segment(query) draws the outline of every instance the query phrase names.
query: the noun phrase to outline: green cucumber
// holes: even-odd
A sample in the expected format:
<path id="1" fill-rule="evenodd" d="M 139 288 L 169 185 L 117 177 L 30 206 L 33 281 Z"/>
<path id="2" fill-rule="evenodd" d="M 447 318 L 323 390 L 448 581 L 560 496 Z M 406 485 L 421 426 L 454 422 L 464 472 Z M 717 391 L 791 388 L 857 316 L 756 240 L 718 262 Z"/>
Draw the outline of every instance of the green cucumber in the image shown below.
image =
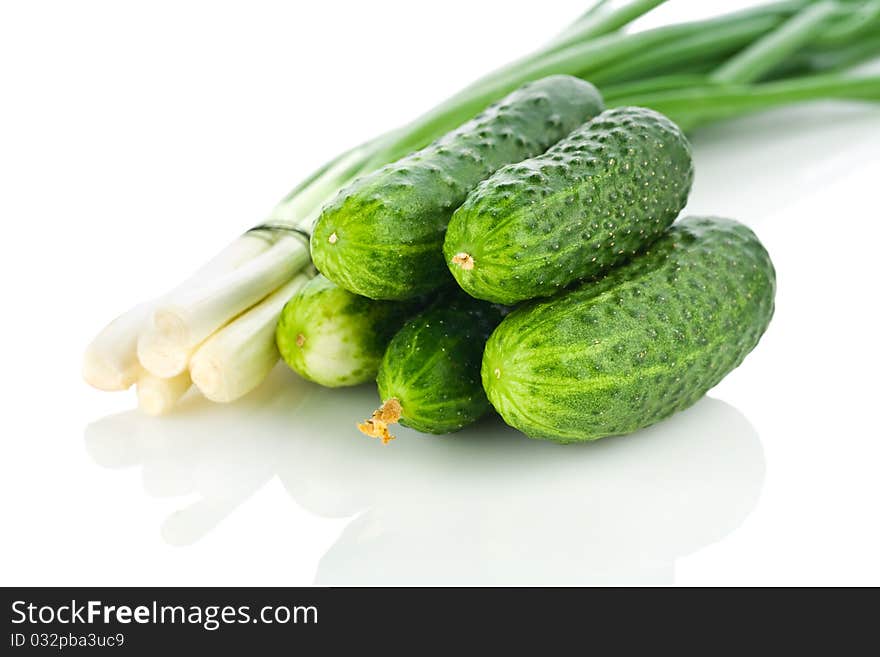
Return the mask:
<path id="1" fill-rule="evenodd" d="M 486 340 L 502 319 L 504 308 L 474 300 L 459 292 L 452 296 L 444 295 L 428 309 L 407 322 L 391 341 L 380 364 L 377 380 L 378 390 L 383 403 L 371 418 L 358 425 L 365 434 L 380 438 L 386 443 L 393 438 L 387 425 L 399 422 L 403 425 L 425 433 L 442 434 L 457 431 L 478 419 L 491 408 L 480 381 L 480 365 Z"/>
<path id="2" fill-rule="evenodd" d="M 387 344 L 404 323 L 419 308 L 417 303 L 376 301 L 355 295 L 337 286 L 319 274 L 303 287 L 284 307 L 276 331 L 276 342 L 283 359 L 293 370 L 306 379 L 328 387 L 357 385 L 374 379 Z"/>
<path id="3" fill-rule="evenodd" d="M 506 422 L 529 436 L 561 442 L 577 442 L 633 432 L 692 405 L 744 360 L 766 329 L 774 311 L 775 274 L 769 255 L 749 228 L 732 220 L 688 217 L 676 223 L 644 253 L 595 282 L 587 282 L 550 300 L 536 301 L 512 312 L 488 339 L 482 365 L 482 381 L 490 401 Z"/>
<path id="4" fill-rule="evenodd" d="M 443 235 L 451 215 L 476 185 L 502 166 L 543 152 L 570 131 L 602 110 L 602 98 L 592 85 L 574 77 L 557 75 L 526 84 L 470 121 L 421 150 L 356 180 L 324 207 L 312 234 L 311 251 L 314 264 L 330 280 L 355 293 L 375 299 L 404 299 L 427 293 L 450 281 L 442 254 Z"/>
<path id="5" fill-rule="evenodd" d="M 625 107 L 605 111 L 540 156 L 502 168 L 475 189 L 451 219 L 444 243 L 444 258 L 460 286 L 475 298 L 511 305 L 524 300 L 551 295 L 575 281 L 590 278 L 626 260 L 662 234 L 684 207 L 692 184 L 693 170 L 690 146 L 682 131 L 664 116 L 647 108 Z"/>

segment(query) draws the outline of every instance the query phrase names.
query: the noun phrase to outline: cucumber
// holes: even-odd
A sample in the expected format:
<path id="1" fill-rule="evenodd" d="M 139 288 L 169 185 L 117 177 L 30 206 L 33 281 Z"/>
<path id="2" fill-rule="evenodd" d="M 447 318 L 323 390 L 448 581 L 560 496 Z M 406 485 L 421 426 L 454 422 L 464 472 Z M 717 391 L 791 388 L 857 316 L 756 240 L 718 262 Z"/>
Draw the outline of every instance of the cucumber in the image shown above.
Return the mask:
<path id="1" fill-rule="evenodd" d="M 673 225 L 649 250 L 596 282 L 589 282 L 549 300 L 535 301 L 512 312 L 498 327 L 486 344 L 481 373 L 489 400 L 506 422 L 531 437 L 564 442 L 589 441 L 607 436 L 631 433 L 692 405 L 744 360 L 766 329 L 774 310 L 775 274 L 769 256 L 752 231 L 735 221 L 713 218 L 686 218 Z"/>
<path id="2" fill-rule="evenodd" d="M 473 297 L 510 305 L 528 299 L 551 295 L 575 281 L 592 277 L 628 259 L 663 233 L 685 205 L 694 176 L 690 146 L 682 131 L 664 116 L 650 109 L 626 107 L 606 110 L 540 156 L 502 168 L 473 191 L 451 219 L 444 243 L 444 257 L 459 285 Z"/>
<path id="3" fill-rule="evenodd" d="M 591 84 L 569 76 L 557 75 L 526 84 L 460 127 L 426 147 L 355 181 L 322 209 L 311 238 L 312 262 L 326 277 L 354 293 L 376 299 L 405 299 L 431 291 L 450 281 L 442 254 L 443 235 L 453 211 L 464 201 L 469 191 L 501 166 L 539 154 L 603 108 L 600 94 Z"/>
<path id="4" fill-rule="evenodd" d="M 292 369 L 304 378 L 327 387 L 351 386 L 373 380 L 387 344 L 408 318 L 419 309 L 418 303 L 376 301 L 355 295 L 337 286 L 319 274 L 303 287 L 284 307 L 276 331 L 276 342 L 283 359 Z"/>
<path id="5" fill-rule="evenodd" d="M 381 438 L 384 444 L 393 438 L 387 426 L 396 422 L 425 433 L 442 434 L 457 431 L 478 419 L 491 408 L 480 381 L 481 359 L 486 340 L 502 319 L 505 309 L 474 300 L 459 292 L 453 296 L 444 295 L 428 309 L 407 322 L 391 341 L 381 361 L 377 379 L 378 391 L 383 404 L 370 418 L 357 426 L 366 435 Z"/>

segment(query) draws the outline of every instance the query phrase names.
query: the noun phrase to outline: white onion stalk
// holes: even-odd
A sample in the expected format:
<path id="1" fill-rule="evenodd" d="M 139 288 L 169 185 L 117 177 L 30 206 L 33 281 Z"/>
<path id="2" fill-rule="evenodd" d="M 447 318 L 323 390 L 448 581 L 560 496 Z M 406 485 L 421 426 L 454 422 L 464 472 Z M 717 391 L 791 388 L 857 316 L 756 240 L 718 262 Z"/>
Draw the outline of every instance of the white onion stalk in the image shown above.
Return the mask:
<path id="1" fill-rule="evenodd" d="M 206 398 L 216 402 L 231 402 L 250 392 L 266 378 L 280 357 L 275 342 L 276 327 L 284 305 L 311 277 L 311 273 L 300 273 L 270 296 L 210 337 L 195 353 L 190 362 L 190 373 L 194 383 Z"/>
<path id="2" fill-rule="evenodd" d="M 140 337 L 137 347 L 138 358 L 145 369 L 160 377 L 176 376 L 186 368 L 193 353 L 203 341 L 234 318 L 263 299 L 287 281 L 306 265 L 309 260 L 308 246 L 300 236 L 282 236 L 274 245 L 236 270 L 200 285 L 189 287 L 167 298 L 155 311 L 152 325 Z"/>
<path id="3" fill-rule="evenodd" d="M 109 391 L 125 390 L 135 383 L 143 372 L 137 356 L 137 343 L 140 335 L 149 324 L 153 314 L 160 303 L 160 298 L 136 306 L 114 320 L 98 334 L 87 348 L 83 359 L 82 374 L 86 382 L 98 389 Z M 238 238 L 183 283 L 178 289 L 209 280 L 232 270 L 265 251 L 272 245 L 269 233 L 249 232 Z"/>
<path id="4" fill-rule="evenodd" d="M 136 348 L 138 337 L 142 328 L 146 325 L 155 308 L 155 302 L 144 302 L 113 320 L 98 334 L 87 348 L 83 358 L 82 373 L 84 380 L 95 388 L 106 391 L 117 391 L 126 389 L 136 382 L 143 370 L 137 358 Z"/>
<path id="5" fill-rule="evenodd" d="M 162 415 L 170 412 L 179 400 L 191 386 L 191 379 L 188 371 L 171 378 L 159 378 L 145 371 L 137 381 L 136 386 L 139 410 L 149 415 Z"/>

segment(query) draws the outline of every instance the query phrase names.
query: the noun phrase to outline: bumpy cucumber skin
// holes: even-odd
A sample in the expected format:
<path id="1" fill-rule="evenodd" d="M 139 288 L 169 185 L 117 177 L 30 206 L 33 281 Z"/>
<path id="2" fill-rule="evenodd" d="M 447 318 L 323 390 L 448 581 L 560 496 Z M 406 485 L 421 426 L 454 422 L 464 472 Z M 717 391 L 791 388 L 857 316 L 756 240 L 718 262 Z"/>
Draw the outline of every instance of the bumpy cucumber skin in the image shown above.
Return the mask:
<path id="1" fill-rule="evenodd" d="M 276 331 L 276 343 L 285 362 L 303 378 L 328 387 L 337 387 L 361 384 L 374 379 L 387 344 L 408 318 L 418 310 L 418 303 L 376 301 L 355 295 L 337 286 L 319 274 L 300 290 L 284 307 Z"/>
<path id="2" fill-rule="evenodd" d="M 732 220 L 693 217 L 680 220 L 644 253 L 596 282 L 588 282 L 557 297 L 528 304 L 510 314 L 488 340 L 482 364 L 482 381 L 491 402 L 507 423 L 533 438 L 573 443 L 629 433 L 691 406 L 742 362 L 764 332 L 774 311 L 775 273 L 770 257 L 750 229 Z"/>
<path id="3" fill-rule="evenodd" d="M 595 87 L 579 79 L 562 75 L 548 77 L 525 85 L 462 126 L 427 147 L 353 182 L 323 209 L 312 234 L 311 251 L 314 264 L 326 277 L 352 292 L 375 299 L 404 299 L 428 292 L 451 281 L 442 256 L 443 235 L 453 211 L 464 201 L 469 191 L 503 165 L 541 153 L 580 124 L 602 111 L 602 99 Z"/>
<path id="4" fill-rule="evenodd" d="M 504 167 L 479 185 L 451 218 L 444 244 L 444 258 L 460 286 L 474 297 L 510 305 L 528 299 L 550 296 L 574 281 L 590 278 L 624 261 L 652 242 L 672 223 L 686 203 L 694 176 L 690 145 L 681 130 L 663 115 L 646 108 L 625 107 L 604 111 L 539 157 Z M 463 268 L 453 260 L 457 254 L 470 254 L 472 268 Z"/>
<path id="5" fill-rule="evenodd" d="M 491 408 L 480 380 L 481 359 L 487 338 L 502 320 L 504 309 L 477 301 L 458 293 L 451 301 L 445 297 L 406 323 L 390 342 L 381 363 L 377 379 L 378 391 L 383 402 L 395 397 L 402 406 L 400 424 L 425 433 L 442 434 L 457 431 L 477 420 Z"/>

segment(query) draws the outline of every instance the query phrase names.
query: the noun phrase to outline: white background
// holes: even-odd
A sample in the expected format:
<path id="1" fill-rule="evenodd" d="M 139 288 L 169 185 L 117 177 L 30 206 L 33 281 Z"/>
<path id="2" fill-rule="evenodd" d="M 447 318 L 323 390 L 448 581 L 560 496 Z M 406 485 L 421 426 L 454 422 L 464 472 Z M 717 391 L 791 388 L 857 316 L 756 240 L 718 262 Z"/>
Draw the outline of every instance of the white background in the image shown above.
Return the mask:
<path id="1" fill-rule="evenodd" d="M 474 583 L 880 584 L 877 273 L 880 107 L 820 105 L 776 112 L 705 129 L 694 135 L 697 175 L 690 211 L 734 216 L 754 227 L 772 254 L 778 271 L 777 315 L 758 349 L 699 405 L 674 419 L 631 437 L 568 448 L 528 441 L 492 420 L 448 439 L 425 438 L 406 431 L 387 449 L 358 435 L 352 426 L 377 402 L 372 388 L 324 392 L 279 369 L 268 384 L 239 404 L 223 408 L 192 398 L 177 416 L 162 421 L 137 416 L 132 393 L 100 394 L 79 380 L 81 350 L 105 322 L 137 301 L 163 292 L 265 213 L 298 180 L 337 152 L 408 120 L 480 75 L 542 43 L 582 11 L 584 2 L 340 2 L 84 2 L 4 2 L 0 14 L 0 214 L 3 220 L 0 379 L 2 410 L 0 584 L 157 585 L 161 584 Z M 674 0 L 644 25 L 714 13 L 738 3 Z"/>

